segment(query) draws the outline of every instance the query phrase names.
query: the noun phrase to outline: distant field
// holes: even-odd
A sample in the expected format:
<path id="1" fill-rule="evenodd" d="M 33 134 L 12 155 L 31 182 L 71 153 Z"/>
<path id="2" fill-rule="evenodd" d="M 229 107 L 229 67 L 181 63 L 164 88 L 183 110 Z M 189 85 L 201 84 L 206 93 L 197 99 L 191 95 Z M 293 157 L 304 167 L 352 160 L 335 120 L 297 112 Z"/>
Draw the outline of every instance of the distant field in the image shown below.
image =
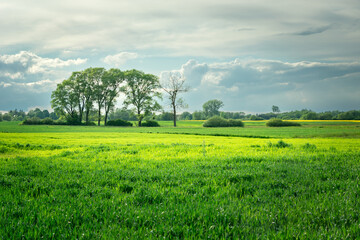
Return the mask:
<path id="1" fill-rule="evenodd" d="M 171 121 L 159 121 L 161 127 L 155 128 L 124 127 L 70 126 L 29 126 L 19 125 L 20 122 L 4 122 L 0 123 L 0 132 L 7 133 L 21 133 L 44 132 L 118 132 L 149 133 L 181 134 L 200 135 L 227 136 L 242 137 L 271 138 L 291 138 L 296 137 L 300 138 L 305 137 L 347 137 L 356 138 L 360 137 L 360 121 L 324 121 L 323 123 L 318 121 L 299 121 L 304 126 L 300 127 L 273 128 L 265 127 L 265 121 L 245 121 L 245 128 L 203 128 L 202 125 L 203 121 L 178 121 L 178 127 L 174 128 Z"/>
<path id="2" fill-rule="evenodd" d="M 301 121 L 302 127 L 276 128 L 267 128 L 264 121 L 245 122 L 245 128 L 222 128 L 208 129 L 201 127 L 202 121 L 178 121 L 178 128 L 171 127 L 172 122 L 160 122 L 160 128 L 139 128 L 64 126 L 22 126 L 15 122 L 0 122 L 0 239 L 125 239 L 172 238 L 213 239 L 266 239 L 270 238 L 331 239 L 356 239 L 360 234 L 360 189 L 359 185 L 360 167 L 360 121 Z"/>

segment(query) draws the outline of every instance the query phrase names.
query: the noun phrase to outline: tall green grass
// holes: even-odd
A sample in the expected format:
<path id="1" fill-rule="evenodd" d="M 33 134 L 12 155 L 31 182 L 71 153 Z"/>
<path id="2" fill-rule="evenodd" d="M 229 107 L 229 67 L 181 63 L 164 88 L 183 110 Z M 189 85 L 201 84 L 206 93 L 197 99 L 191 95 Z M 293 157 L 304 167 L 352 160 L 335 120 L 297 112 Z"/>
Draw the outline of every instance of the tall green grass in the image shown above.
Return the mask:
<path id="1" fill-rule="evenodd" d="M 169 239 L 180 238 L 203 239 L 266 239 L 270 238 L 321 239 L 356 239 L 360 234 L 359 178 L 360 174 L 360 138 L 250 138 L 203 135 L 151 133 L 117 131 L 117 128 L 93 128 L 106 129 L 101 132 L 70 131 L 65 125 L 60 132 L 0 133 L 0 235 L 2 239 L 154 239 L 162 238 Z"/>

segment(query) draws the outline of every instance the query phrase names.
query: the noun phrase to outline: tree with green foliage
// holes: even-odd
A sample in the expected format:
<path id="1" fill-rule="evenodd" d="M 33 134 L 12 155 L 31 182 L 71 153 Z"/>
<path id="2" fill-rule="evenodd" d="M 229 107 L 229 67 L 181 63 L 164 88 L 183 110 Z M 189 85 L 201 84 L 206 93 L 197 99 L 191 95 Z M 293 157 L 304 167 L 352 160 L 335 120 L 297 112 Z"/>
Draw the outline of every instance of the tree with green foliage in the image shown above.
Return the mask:
<path id="1" fill-rule="evenodd" d="M 2 113 L 0 111 L 0 123 L 3 119 L 2 118 Z"/>
<path id="2" fill-rule="evenodd" d="M 352 110 L 350 111 L 349 111 L 338 114 L 337 119 L 342 120 L 360 120 L 360 111 Z"/>
<path id="3" fill-rule="evenodd" d="M 28 111 L 27 116 L 28 118 L 32 118 L 36 117 L 41 119 L 44 118 L 44 114 L 42 110 L 38 108 L 34 108 L 36 109 L 32 109 Z"/>
<path id="4" fill-rule="evenodd" d="M 120 119 L 128 121 L 133 121 L 137 120 L 136 116 L 135 116 L 134 112 L 128 109 L 115 109 L 117 110 L 112 110 L 109 114 L 109 120 L 113 120 Z"/>
<path id="5" fill-rule="evenodd" d="M 51 102 L 51 106 L 57 114 L 62 115 L 60 116 L 65 116 L 69 122 L 76 123 L 78 124 L 81 123 L 81 119 L 79 119 L 77 109 L 79 105 L 78 104 L 79 99 L 78 98 L 78 94 L 75 92 L 74 87 L 74 82 L 70 80 L 72 79 L 68 79 L 63 81 L 63 82 L 58 84 L 56 90 L 52 92 L 51 98 L 52 98 Z"/>
<path id="6" fill-rule="evenodd" d="M 216 115 L 219 116 L 220 114 L 219 109 L 223 107 L 224 105 L 222 101 L 221 100 L 213 99 L 215 100 L 210 100 L 203 104 L 203 111 L 207 119 L 208 118 L 209 118 Z"/>
<path id="7" fill-rule="evenodd" d="M 179 118 L 181 120 L 192 120 L 192 114 L 190 112 L 186 112 L 186 111 L 182 113 Z"/>
<path id="8" fill-rule="evenodd" d="M 194 111 L 192 114 L 192 119 L 195 120 L 204 120 L 206 118 L 204 113 L 201 111 Z"/>
<path id="9" fill-rule="evenodd" d="M 11 115 L 8 113 L 6 113 L 2 115 L 2 119 L 5 121 L 11 121 L 12 119 Z"/>
<path id="10" fill-rule="evenodd" d="M 185 77 L 181 74 L 177 72 L 175 73 L 169 73 L 169 75 L 168 79 L 164 80 L 161 84 L 162 89 L 166 92 L 170 101 L 170 105 L 172 109 L 173 115 L 173 123 L 175 128 L 176 126 L 176 118 L 177 118 L 176 114 L 178 109 L 181 108 L 186 108 L 187 106 L 183 98 L 179 98 L 178 95 L 181 93 L 187 92 L 189 91 L 189 87 L 185 85 Z"/>
<path id="11" fill-rule="evenodd" d="M 85 115 L 85 120 L 86 124 L 89 124 L 90 119 L 89 118 L 90 113 L 93 108 L 94 103 L 93 88 L 92 68 L 88 68 L 83 71 L 78 75 L 76 79 L 77 85 L 80 91 L 80 101 L 82 101 L 84 109 Z"/>
<path id="12" fill-rule="evenodd" d="M 160 104 L 156 100 L 156 98 L 161 98 L 161 93 L 157 91 L 160 87 L 158 77 L 151 74 L 145 74 L 144 72 L 133 69 L 125 72 L 126 85 L 124 88 L 124 92 L 126 97 L 123 103 L 126 109 L 129 106 L 133 106 L 133 110 L 137 116 L 138 122 L 138 126 L 141 127 L 141 123 L 144 117 L 150 114 L 151 112 L 160 110 L 161 108 Z"/>
<path id="13" fill-rule="evenodd" d="M 275 113 L 279 113 L 280 111 L 279 107 L 274 105 L 272 107 L 272 112 Z"/>
<path id="14" fill-rule="evenodd" d="M 24 111 L 23 110 L 19 110 L 15 109 L 14 110 L 10 110 L 8 113 L 11 117 L 11 121 L 21 121 L 25 119 L 26 115 Z"/>
<path id="15" fill-rule="evenodd" d="M 309 112 L 301 116 L 301 119 L 304 120 L 317 120 L 318 118 L 318 116 L 316 112 Z"/>
<path id="16" fill-rule="evenodd" d="M 27 114 L 26 113 L 26 117 L 27 119 L 34 118 L 44 119 L 47 118 L 52 118 L 54 120 L 59 119 L 56 117 L 55 119 L 51 116 L 57 115 L 55 113 L 51 113 L 47 110 L 42 110 L 38 108 L 36 108 L 34 109 L 29 110 Z M 22 111 L 21 109 L 20 112 Z"/>
<path id="17" fill-rule="evenodd" d="M 59 115 L 58 117 L 57 114 L 55 112 L 51 112 L 49 116 L 49 118 L 51 118 L 53 120 L 58 120 L 59 119 Z"/>
<path id="18" fill-rule="evenodd" d="M 124 89 L 119 86 L 124 82 L 125 77 L 123 72 L 118 69 L 111 69 L 105 72 L 103 81 L 104 87 L 104 106 L 105 114 L 104 118 L 105 124 L 106 125 L 108 117 L 110 110 L 114 107 L 115 103 L 115 98 L 119 96 L 120 91 L 124 91 L 122 90 Z"/>
<path id="19" fill-rule="evenodd" d="M 254 121 L 261 120 L 265 120 L 263 118 L 257 115 L 251 115 L 250 120 Z"/>
<path id="20" fill-rule="evenodd" d="M 101 110 L 104 105 L 104 104 L 106 97 L 106 87 L 104 81 L 104 77 L 106 70 L 103 68 L 89 68 L 87 72 L 88 74 L 89 82 L 91 83 L 92 91 L 92 95 L 93 99 L 97 106 L 98 116 L 98 126 L 100 126 L 101 118 Z"/>
<path id="21" fill-rule="evenodd" d="M 156 120 L 163 121 L 169 121 L 173 120 L 173 113 L 169 112 L 162 112 L 162 113 L 156 116 Z"/>
<path id="22" fill-rule="evenodd" d="M 48 110 L 44 109 L 42 112 L 43 118 L 49 118 L 50 116 L 50 114 Z"/>
<path id="23" fill-rule="evenodd" d="M 114 105 L 115 99 L 121 90 L 120 85 L 124 80 L 124 74 L 118 69 L 111 69 L 107 71 L 103 68 L 88 68 L 83 71 L 73 72 L 69 79 L 63 81 L 52 94 L 52 107 L 58 114 L 66 117 L 69 122 L 81 124 L 85 111 L 85 118 L 86 124 L 89 124 L 89 117 L 95 102 L 97 107 L 97 115 L 98 125 L 100 125 L 102 108 L 104 108 L 105 116 L 105 125 L 107 120 L 109 112 Z"/>
<path id="24" fill-rule="evenodd" d="M 331 112 L 325 112 L 318 114 L 319 121 L 320 120 L 332 120 L 333 118 L 333 114 L 332 116 Z"/>
<path id="25" fill-rule="evenodd" d="M 78 122 L 81 123 L 83 116 L 85 105 L 84 89 L 86 86 L 87 85 L 85 81 L 83 72 L 73 72 L 69 79 L 67 80 L 71 81 L 73 90 L 72 88 L 73 93 L 76 97 L 78 113 Z"/>

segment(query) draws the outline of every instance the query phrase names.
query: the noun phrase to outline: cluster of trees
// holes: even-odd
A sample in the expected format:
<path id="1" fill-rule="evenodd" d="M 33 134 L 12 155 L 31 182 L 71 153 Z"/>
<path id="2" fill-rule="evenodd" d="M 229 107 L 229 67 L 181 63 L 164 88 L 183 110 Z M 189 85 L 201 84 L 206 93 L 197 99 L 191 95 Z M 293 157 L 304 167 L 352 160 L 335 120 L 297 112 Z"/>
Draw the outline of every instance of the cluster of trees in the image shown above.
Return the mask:
<path id="1" fill-rule="evenodd" d="M 199 111 L 195 111 L 192 113 L 186 111 L 181 114 L 178 116 L 179 120 L 206 120 L 214 116 L 219 116 L 225 119 L 243 119 L 246 113 L 242 112 L 228 112 L 220 111 L 220 110 L 224 105 L 224 103 L 220 100 L 214 99 L 208 101 L 204 103 L 202 107 L 203 109 Z M 161 116 L 162 116 L 166 115 L 163 112 Z"/>
<path id="2" fill-rule="evenodd" d="M 42 110 L 38 108 L 35 108 L 26 113 L 22 110 L 16 110 L 18 109 L 12 110 L 8 111 L 10 112 L 3 113 L 5 114 L 0 113 L 0 121 L 4 120 L 5 121 L 22 121 L 26 119 L 33 118 L 37 118 L 41 119 L 50 118 L 54 120 L 57 120 L 59 117 L 54 113 L 56 112 L 50 112 L 47 110 Z"/>
<path id="3" fill-rule="evenodd" d="M 51 103 L 52 107 L 58 115 L 66 118 L 67 122 L 74 124 L 81 124 L 83 120 L 88 124 L 90 120 L 89 116 L 94 107 L 98 113 L 97 120 L 99 126 L 103 116 L 105 126 L 108 120 L 119 118 L 125 120 L 138 120 L 138 127 L 146 117 L 152 116 L 154 112 L 163 109 L 157 101 L 162 98 L 161 89 L 167 94 L 173 113 L 174 126 L 176 126 L 176 110 L 185 106 L 183 99 L 179 98 L 180 93 L 188 91 L 188 87 L 184 86 L 185 80 L 180 74 L 169 74 L 168 80 L 160 84 L 159 79 L 157 76 L 133 69 L 124 72 L 118 69 L 105 70 L 104 68 L 88 68 L 83 71 L 73 72 L 70 78 L 57 85 L 56 89 L 52 94 L 52 99 Z M 120 93 L 125 94 L 125 99 L 123 102 L 124 110 L 117 109 L 113 111 L 116 99 Z"/>
<path id="4" fill-rule="evenodd" d="M 121 92 L 125 94 L 124 107 L 131 106 L 140 127 L 144 116 L 149 114 L 149 112 L 159 110 L 160 106 L 155 98 L 160 97 L 160 94 L 156 90 L 160 87 L 158 79 L 155 75 L 147 74 L 137 70 L 122 71 L 118 69 L 105 70 L 104 68 L 88 68 L 83 71 L 73 72 L 69 79 L 65 80 L 57 86 L 56 90 L 52 94 L 52 107 L 58 115 L 65 117 L 68 122 L 74 124 L 81 124 L 84 119 L 86 125 L 92 120 L 89 117 L 92 110 L 96 109 L 97 113 L 97 121 L 99 126 L 102 119 L 102 112 L 105 114 L 103 118 L 106 126 L 109 115 L 115 104 L 116 99 Z"/>
<path id="5" fill-rule="evenodd" d="M 69 78 L 58 84 L 56 90 L 52 92 L 51 99 L 52 97 L 51 104 L 57 115 L 62 116 L 66 119 L 68 123 L 75 124 L 81 124 L 83 119 L 84 119 L 87 125 L 90 121 L 89 115 L 96 105 L 98 114 L 98 125 L 100 125 L 101 117 L 101 110 L 105 109 L 105 121 L 107 120 L 107 116 L 114 103 L 115 99 L 118 95 L 120 90 L 120 86 L 124 80 L 124 73 L 117 69 L 111 69 L 107 71 L 103 68 L 89 68 L 83 71 L 73 72 Z"/>

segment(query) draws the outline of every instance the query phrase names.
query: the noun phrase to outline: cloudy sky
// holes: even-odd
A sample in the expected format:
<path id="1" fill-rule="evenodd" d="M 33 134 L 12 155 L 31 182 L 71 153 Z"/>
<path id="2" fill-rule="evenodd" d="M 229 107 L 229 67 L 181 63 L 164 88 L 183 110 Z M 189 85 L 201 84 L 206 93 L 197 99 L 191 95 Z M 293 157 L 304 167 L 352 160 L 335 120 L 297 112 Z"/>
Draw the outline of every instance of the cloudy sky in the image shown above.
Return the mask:
<path id="1" fill-rule="evenodd" d="M 71 72 L 91 67 L 119 68 L 125 70 L 134 68 L 160 76 L 166 76 L 168 71 L 180 71 L 186 78 L 191 91 L 183 96 L 189 106 L 188 111 L 200 110 L 204 102 L 211 99 L 221 99 L 225 104 L 223 111 L 270 112 L 272 105 L 277 105 L 283 111 L 307 108 L 315 111 L 360 109 L 360 0 L 305 0 L 301 1 L 285 0 L 270 1 L 266 0 L 190 0 L 151 0 L 105 0 L 50 1 L 42 0 L 6 0 L 0 2 L 0 112 L 18 108 L 26 111 L 35 107 L 50 108 L 50 95 L 58 83 L 70 76 Z"/>

